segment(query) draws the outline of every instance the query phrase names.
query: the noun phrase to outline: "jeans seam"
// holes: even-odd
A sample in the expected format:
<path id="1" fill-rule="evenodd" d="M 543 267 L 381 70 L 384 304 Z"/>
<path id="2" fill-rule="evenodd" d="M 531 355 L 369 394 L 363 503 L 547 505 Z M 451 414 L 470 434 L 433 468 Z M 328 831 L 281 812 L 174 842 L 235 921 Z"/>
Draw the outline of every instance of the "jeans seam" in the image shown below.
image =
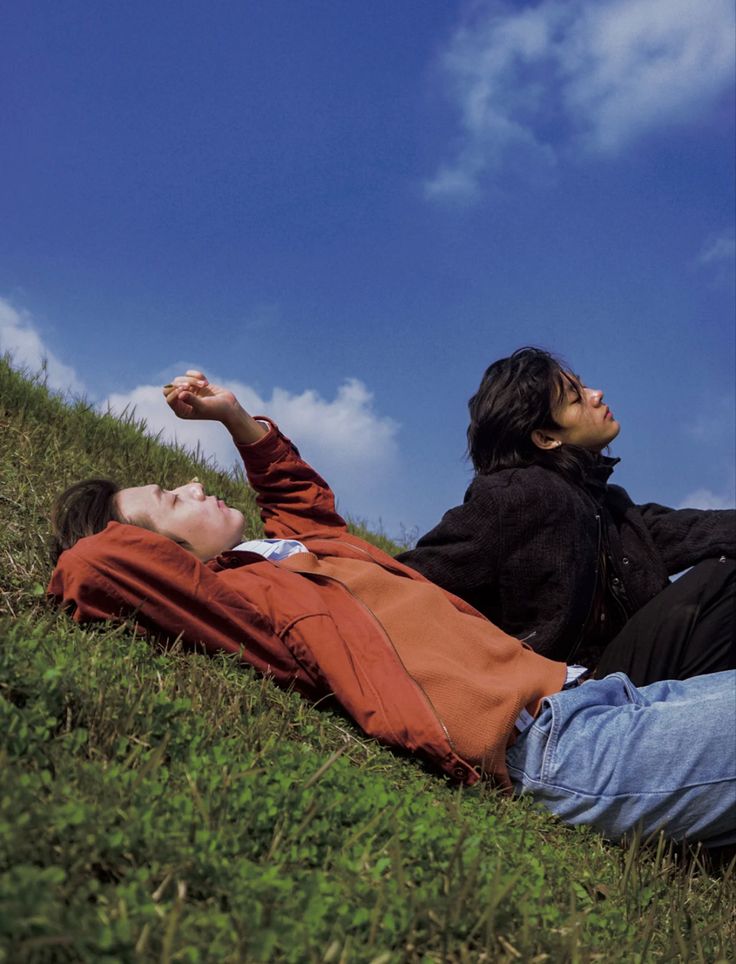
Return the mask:
<path id="1" fill-rule="evenodd" d="M 547 780 L 535 779 L 523 771 L 514 771 L 523 774 L 528 783 L 536 785 L 539 789 L 559 791 L 567 795 L 574 795 L 578 797 L 600 800 L 614 800 L 620 798 L 632 799 L 668 796 L 673 792 L 672 788 L 648 791 L 623 791 L 619 793 L 607 793 L 594 790 L 586 790 L 578 788 L 570 787 Z M 734 783 L 734 778 L 727 777 L 706 782 L 685 785 L 683 790 L 695 790 L 705 787 L 718 787 L 724 784 Z"/>
<path id="2" fill-rule="evenodd" d="M 553 765 L 553 757 L 555 757 L 558 738 L 558 727 L 557 716 L 555 710 L 554 701 L 550 699 L 546 702 L 550 709 L 551 717 L 551 721 L 549 729 L 549 733 L 543 755 L 540 770 L 540 779 L 546 782 L 550 782 L 549 773 Z"/>

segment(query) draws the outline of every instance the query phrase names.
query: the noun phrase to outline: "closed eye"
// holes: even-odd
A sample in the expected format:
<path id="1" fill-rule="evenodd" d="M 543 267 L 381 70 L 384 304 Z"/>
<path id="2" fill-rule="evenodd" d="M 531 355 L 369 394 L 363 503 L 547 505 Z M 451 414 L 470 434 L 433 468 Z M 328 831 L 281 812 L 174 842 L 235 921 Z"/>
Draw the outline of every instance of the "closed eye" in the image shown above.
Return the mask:
<path id="1" fill-rule="evenodd" d="M 563 373 L 562 378 L 562 390 L 561 395 L 568 404 L 573 404 L 581 402 L 583 398 L 584 385 L 577 375 Z"/>

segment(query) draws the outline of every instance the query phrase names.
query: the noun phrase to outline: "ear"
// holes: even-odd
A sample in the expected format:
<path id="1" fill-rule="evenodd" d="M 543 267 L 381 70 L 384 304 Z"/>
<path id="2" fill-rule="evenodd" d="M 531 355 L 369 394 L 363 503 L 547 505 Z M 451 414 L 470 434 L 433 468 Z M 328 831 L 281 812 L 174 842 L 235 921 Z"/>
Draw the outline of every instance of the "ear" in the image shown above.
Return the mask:
<path id="1" fill-rule="evenodd" d="M 534 429 L 531 434 L 531 438 L 535 446 L 546 451 L 555 449 L 560 447 L 562 444 L 561 440 L 557 439 L 538 429 Z"/>

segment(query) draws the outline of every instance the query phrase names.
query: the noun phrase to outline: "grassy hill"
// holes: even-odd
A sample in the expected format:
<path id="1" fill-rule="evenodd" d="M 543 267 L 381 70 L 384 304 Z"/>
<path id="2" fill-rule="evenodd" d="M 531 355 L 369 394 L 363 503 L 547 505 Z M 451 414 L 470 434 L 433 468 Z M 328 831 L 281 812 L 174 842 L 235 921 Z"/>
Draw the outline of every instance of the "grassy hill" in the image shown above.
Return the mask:
<path id="1" fill-rule="evenodd" d="M 83 402 L 66 403 L 0 361 L 0 962 L 255 961 L 335 962 L 620 961 L 713 961 L 733 959 L 734 867 L 708 872 L 698 859 L 680 859 L 659 841 L 647 847 L 607 845 L 591 832 L 567 830 L 525 801 L 509 801 L 486 789 L 458 790 L 411 759 L 400 758 L 361 736 L 348 720 L 280 691 L 235 661 L 157 649 L 122 626 L 78 627 L 45 603 L 47 514 L 55 492 L 82 477 L 103 474 L 130 485 L 155 480 L 172 487 L 195 475 L 245 512 L 251 534 L 260 530 L 251 495 L 237 478 L 224 476 L 186 453 L 148 438 L 136 420 L 101 416 Z"/>

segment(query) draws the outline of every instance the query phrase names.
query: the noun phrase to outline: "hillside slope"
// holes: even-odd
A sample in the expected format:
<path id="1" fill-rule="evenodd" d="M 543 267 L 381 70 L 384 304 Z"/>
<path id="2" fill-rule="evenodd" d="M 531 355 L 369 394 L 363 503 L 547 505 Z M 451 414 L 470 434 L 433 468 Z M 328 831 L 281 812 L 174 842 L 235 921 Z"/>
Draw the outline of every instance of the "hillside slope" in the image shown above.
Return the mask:
<path id="1" fill-rule="evenodd" d="M 411 759 L 402 759 L 363 738 L 348 720 L 280 691 L 231 659 L 160 651 L 122 626 L 79 627 L 45 603 L 47 514 L 55 492 L 87 475 L 109 475 L 128 485 L 154 479 L 169 487 L 195 475 L 246 513 L 249 534 L 260 531 L 252 497 L 240 479 L 220 474 L 186 453 L 149 438 L 135 420 L 100 416 L 85 402 L 66 403 L 0 361 L 0 953 L 0 961 L 261 961 L 355 962 L 454 961 L 727 961 L 733 942 L 734 875 L 731 868 L 711 876 L 696 860 L 678 861 L 665 846 L 615 848 L 586 831 L 568 831 L 523 801 L 509 801 L 484 788 L 458 791 Z"/>

